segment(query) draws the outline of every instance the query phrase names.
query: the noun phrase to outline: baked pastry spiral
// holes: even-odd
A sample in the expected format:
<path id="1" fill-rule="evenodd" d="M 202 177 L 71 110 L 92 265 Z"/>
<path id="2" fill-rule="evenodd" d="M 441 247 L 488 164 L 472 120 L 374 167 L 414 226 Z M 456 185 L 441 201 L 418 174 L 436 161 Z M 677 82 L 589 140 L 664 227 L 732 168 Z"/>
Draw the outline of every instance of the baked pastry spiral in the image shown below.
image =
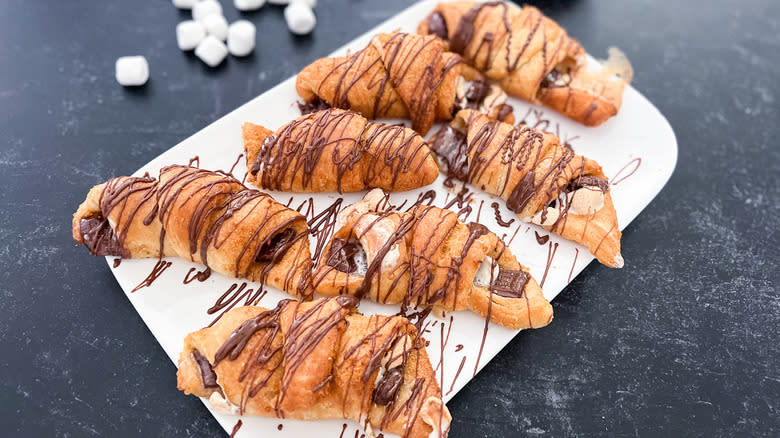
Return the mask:
<path id="1" fill-rule="evenodd" d="M 375 123 L 354 112 L 336 109 L 327 109 L 299 117 L 273 132 L 261 126 L 248 123 L 243 124 L 243 136 L 249 172 L 248 181 L 264 189 L 297 192 L 354 192 L 374 188 L 381 188 L 390 191 L 403 191 L 421 187 L 431 183 L 438 177 L 438 169 L 425 140 L 413 130 L 400 126 Z"/>
<path id="2" fill-rule="evenodd" d="M 345 418 L 359 421 L 371 438 L 376 430 L 412 438 L 447 437 L 451 417 L 441 398 L 441 392 L 421 338 L 413 324 L 401 316 L 364 316 L 356 312 L 357 298 L 345 296 L 319 299 L 305 303 L 284 299 L 273 309 L 250 306 L 236 308 L 226 313 L 214 326 L 196 331 L 186 336 L 179 361 L 178 388 L 186 393 L 207 398 L 215 409 L 243 415 L 309 420 Z"/>
<path id="3" fill-rule="evenodd" d="M 586 246 L 601 263 L 618 269 L 625 263 L 619 251 L 621 234 L 607 179 L 597 162 L 575 154 L 570 148 L 562 146 L 556 135 L 524 126 L 516 126 L 493 121 L 471 110 L 463 110 L 456 115 L 455 119 L 432 137 L 430 144 L 437 156 L 441 168 L 451 177 L 469 183 L 489 193 L 503 198 L 508 208 L 516 213 L 523 220 L 537 224 L 558 235 Z"/>
<path id="4" fill-rule="evenodd" d="M 322 58 L 304 68 L 297 76 L 296 89 L 306 104 L 300 106 L 303 112 L 329 107 L 348 109 L 358 112 L 371 119 L 384 118 L 400 118 L 411 119 L 413 129 L 422 134 L 426 134 L 435 121 L 449 121 L 459 109 L 468 108 L 477 109 L 493 117 L 513 123 L 512 107 L 505 104 L 506 95 L 499 87 L 489 84 L 482 74 L 463 63 L 459 55 L 445 51 L 443 42 L 435 37 L 395 32 L 390 34 L 379 34 L 362 50 L 343 57 Z"/>
<path id="5" fill-rule="evenodd" d="M 138 258 L 174 256 L 205 265 L 212 270 L 228 276 L 257 281 L 286 291 L 298 297 L 311 297 L 311 264 L 307 223 L 302 215 L 277 202 L 265 193 L 248 189 L 234 178 L 225 174 L 186 166 L 175 165 L 162 168 L 158 179 L 147 177 L 118 177 L 93 187 L 72 218 L 72 233 L 75 241 L 86 246 L 94 256 L 108 255 L 129 258 Z"/>
<path id="6" fill-rule="evenodd" d="M 484 226 L 476 223 L 463 224 L 450 210 L 427 206 L 416 206 L 404 213 L 388 210 L 386 196 L 379 190 L 373 190 L 361 201 L 340 212 L 334 237 L 326 246 L 313 275 L 313 286 L 322 295 L 349 295 L 369 298 L 380 303 L 401 303 L 404 310 L 415 307 L 430 308 L 439 311 L 458 311 L 467 309 L 503 326 L 511 328 L 537 328 L 548 324 L 552 318 L 552 308 L 526 267 L 520 265 L 504 243 Z"/>
<path id="7" fill-rule="evenodd" d="M 633 72 L 627 58 L 617 49 L 610 49 L 610 59 L 601 66 L 588 66 L 584 49 L 576 39 L 570 37 L 565 30 L 534 7 L 525 5 L 521 8 L 504 1 L 481 2 L 459 1 L 439 4 L 419 25 L 417 33 L 437 35 L 448 43 L 448 49 L 461 55 L 469 64 L 500 84 L 508 94 L 535 103 L 541 103 L 589 127 L 599 125 L 618 112 L 622 102 L 622 95 L 625 85 L 631 81 Z"/>

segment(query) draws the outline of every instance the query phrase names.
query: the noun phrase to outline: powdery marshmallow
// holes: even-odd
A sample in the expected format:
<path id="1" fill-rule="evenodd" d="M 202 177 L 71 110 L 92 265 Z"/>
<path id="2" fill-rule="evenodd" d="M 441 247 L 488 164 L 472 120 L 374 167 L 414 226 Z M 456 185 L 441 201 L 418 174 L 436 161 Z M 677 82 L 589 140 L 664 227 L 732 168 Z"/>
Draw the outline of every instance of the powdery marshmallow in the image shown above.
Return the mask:
<path id="1" fill-rule="evenodd" d="M 203 0 L 196 3 L 192 8 L 192 15 L 194 20 L 199 21 L 203 20 L 206 17 L 213 14 L 222 15 L 223 11 L 221 6 L 219 2 L 215 0 Z"/>
<path id="2" fill-rule="evenodd" d="M 190 9 L 194 6 L 197 1 L 198 0 L 172 0 L 173 5 L 177 8 L 182 9 Z"/>
<path id="3" fill-rule="evenodd" d="M 228 51 L 224 43 L 212 35 L 209 35 L 202 40 L 195 50 L 195 55 L 205 63 L 211 67 L 215 67 L 223 61 L 227 55 Z"/>
<path id="4" fill-rule="evenodd" d="M 139 86 L 145 84 L 149 77 L 149 68 L 147 60 L 142 56 L 125 56 L 117 59 L 115 65 L 115 75 L 118 82 L 124 86 Z"/>
<path id="5" fill-rule="evenodd" d="M 254 50 L 256 38 L 256 29 L 253 23 L 246 20 L 240 20 L 231 24 L 228 29 L 227 36 L 227 47 L 230 53 L 235 56 L 247 56 Z"/>
<path id="6" fill-rule="evenodd" d="M 251 11 L 256 10 L 260 8 L 264 5 L 266 0 L 234 0 L 234 5 L 238 10 L 243 11 Z"/>
<path id="7" fill-rule="evenodd" d="M 228 24 L 224 16 L 217 14 L 212 14 L 205 17 L 201 22 L 205 28 L 207 33 L 214 36 L 219 39 L 225 41 L 227 37 L 228 29 Z"/>
<path id="8" fill-rule="evenodd" d="M 192 20 L 188 20 L 179 23 L 176 28 L 176 33 L 177 43 L 180 50 L 187 51 L 195 49 L 200 42 L 206 37 L 206 29 L 201 23 Z"/>
<path id="9" fill-rule="evenodd" d="M 284 11 L 284 15 L 290 31 L 295 34 L 302 35 L 310 33 L 314 28 L 316 24 L 316 18 L 311 8 L 304 2 L 295 0 L 286 7 Z"/>

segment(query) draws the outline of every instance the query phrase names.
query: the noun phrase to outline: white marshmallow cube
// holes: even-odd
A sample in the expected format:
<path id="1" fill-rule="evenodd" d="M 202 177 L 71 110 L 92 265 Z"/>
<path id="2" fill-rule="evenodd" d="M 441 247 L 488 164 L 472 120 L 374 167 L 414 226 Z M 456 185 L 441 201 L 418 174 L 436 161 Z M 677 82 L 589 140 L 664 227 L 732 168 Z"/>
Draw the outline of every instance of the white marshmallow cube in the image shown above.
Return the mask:
<path id="1" fill-rule="evenodd" d="M 231 24 L 228 29 L 227 46 L 230 53 L 235 56 L 247 56 L 254 50 L 256 38 L 256 29 L 254 24 L 246 20 L 240 20 Z"/>
<path id="2" fill-rule="evenodd" d="M 234 5 L 238 10 L 243 11 L 251 11 L 256 10 L 260 8 L 265 4 L 266 0 L 234 0 Z"/>
<path id="3" fill-rule="evenodd" d="M 192 9 L 192 8 L 197 1 L 198 0 L 172 0 L 173 5 L 177 8 L 182 9 Z"/>
<path id="4" fill-rule="evenodd" d="M 197 21 L 201 21 L 208 16 L 213 14 L 222 15 L 223 11 L 221 6 L 219 2 L 215 0 L 203 0 L 196 3 L 192 8 L 192 13 L 193 19 Z"/>
<path id="5" fill-rule="evenodd" d="M 228 28 L 228 24 L 224 16 L 216 14 L 212 14 L 205 17 L 201 22 L 205 28 L 207 33 L 214 36 L 219 39 L 225 41 L 227 37 Z"/>
<path id="6" fill-rule="evenodd" d="M 227 48 L 224 43 L 212 35 L 209 35 L 202 40 L 195 50 L 195 55 L 205 63 L 211 67 L 215 67 L 221 63 L 224 60 L 228 53 Z"/>
<path id="7" fill-rule="evenodd" d="M 290 3 L 284 10 L 284 15 L 290 31 L 295 34 L 302 35 L 310 33 L 314 28 L 316 24 L 316 18 L 311 8 L 303 2 L 297 0 Z"/>
<path id="8" fill-rule="evenodd" d="M 118 82 L 124 86 L 139 86 L 145 84 L 149 77 L 149 67 L 146 58 L 142 56 L 125 56 L 117 59 L 115 65 L 115 75 Z"/>
<path id="9" fill-rule="evenodd" d="M 177 25 L 176 30 L 177 43 L 180 50 L 187 51 L 195 49 L 200 42 L 206 37 L 206 29 L 201 23 L 191 20 L 188 20 L 181 22 Z"/>

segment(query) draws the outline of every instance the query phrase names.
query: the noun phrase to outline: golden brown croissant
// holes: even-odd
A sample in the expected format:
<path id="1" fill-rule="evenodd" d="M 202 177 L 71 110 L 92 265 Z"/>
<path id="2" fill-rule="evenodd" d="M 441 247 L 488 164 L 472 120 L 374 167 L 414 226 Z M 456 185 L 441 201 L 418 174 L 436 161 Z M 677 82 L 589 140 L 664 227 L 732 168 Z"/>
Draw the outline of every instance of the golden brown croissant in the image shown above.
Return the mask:
<path id="1" fill-rule="evenodd" d="M 311 293 L 311 267 L 307 222 L 302 215 L 273 200 L 269 195 L 247 188 L 231 176 L 191 167 L 175 165 L 161 169 L 159 180 L 148 177 L 119 177 L 93 187 L 73 217 L 72 232 L 75 241 L 85 245 L 94 256 L 109 255 L 132 258 L 176 256 L 197 263 L 202 263 L 210 269 L 229 276 L 257 281 L 279 288 L 299 297 L 309 297 Z"/>
<path id="2" fill-rule="evenodd" d="M 186 393 L 208 398 L 213 408 L 238 414 L 309 420 L 342 418 L 356 420 L 362 424 L 368 436 L 374 437 L 374 429 L 411 438 L 447 437 L 451 417 L 441 398 L 441 392 L 422 340 L 413 324 L 401 316 L 363 316 L 356 312 L 357 298 L 344 296 L 320 299 L 305 303 L 283 299 L 275 309 L 267 310 L 260 307 L 239 307 L 228 312 L 213 326 L 188 334 L 179 361 L 178 388 Z"/>
<path id="3" fill-rule="evenodd" d="M 334 109 L 328 109 L 303 116 L 290 122 L 279 129 L 275 133 L 261 126 L 247 123 L 242 127 L 249 173 L 249 181 L 265 189 L 298 192 L 323 192 L 327 191 L 354 192 L 376 187 L 391 191 L 404 191 L 428 185 L 438 177 L 438 168 L 424 139 L 413 130 L 402 126 L 373 123 L 356 112 Z"/>
<path id="4" fill-rule="evenodd" d="M 499 87 L 490 85 L 481 74 L 464 64 L 458 54 L 445 52 L 442 41 L 434 37 L 396 32 L 391 34 L 379 34 L 362 50 L 344 57 L 319 59 L 302 70 L 297 77 L 296 90 L 306 103 L 300 107 L 303 112 L 329 107 L 348 109 L 358 112 L 371 119 L 384 118 L 404 118 L 412 120 L 412 128 L 422 134 L 426 134 L 435 121 L 448 121 L 461 108 L 474 108 L 513 124 L 512 106 L 505 105 L 506 95 Z"/>
<path id="5" fill-rule="evenodd" d="M 552 308 L 526 267 L 520 265 L 502 241 L 485 227 L 476 223 L 463 224 L 452 211 L 434 207 L 416 206 L 406 213 L 385 211 L 386 197 L 380 190 L 369 192 L 365 199 L 341 211 L 333 238 L 325 248 L 314 273 L 313 284 L 317 292 L 326 295 L 350 295 L 369 298 L 382 303 L 402 303 L 404 309 L 415 307 L 432 308 L 439 311 L 458 311 L 468 309 L 491 321 L 510 328 L 537 328 L 548 324 L 552 318 Z"/>
<path id="6" fill-rule="evenodd" d="M 449 50 L 461 54 L 466 62 L 484 73 L 488 78 L 498 81 L 507 93 L 534 103 L 542 103 L 585 125 L 596 126 L 617 113 L 621 105 L 623 88 L 630 81 L 633 73 L 625 56 L 616 49 L 611 49 L 610 60 L 601 67 L 588 68 L 584 50 L 578 41 L 572 38 L 556 23 L 531 6 L 518 7 L 507 2 L 500 1 L 488 2 L 460 1 L 439 4 L 419 25 L 418 34 L 434 34 L 447 41 Z"/>
<path id="7" fill-rule="evenodd" d="M 456 115 L 455 120 L 431 137 L 431 148 L 437 155 L 441 167 L 452 177 L 471 184 L 491 194 L 497 195 L 506 200 L 506 205 L 522 219 L 539 225 L 565 238 L 585 245 L 600 262 L 610 267 L 621 268 L 624 262 L 620 252 L 620 233 L 607 179 L 600 166 L 594 161 L 576 154 L 569 148 L 563 147 L 555 135 L 523 126 L 516 126 L 493 121 L 471 110 L 463 110 Z"/>

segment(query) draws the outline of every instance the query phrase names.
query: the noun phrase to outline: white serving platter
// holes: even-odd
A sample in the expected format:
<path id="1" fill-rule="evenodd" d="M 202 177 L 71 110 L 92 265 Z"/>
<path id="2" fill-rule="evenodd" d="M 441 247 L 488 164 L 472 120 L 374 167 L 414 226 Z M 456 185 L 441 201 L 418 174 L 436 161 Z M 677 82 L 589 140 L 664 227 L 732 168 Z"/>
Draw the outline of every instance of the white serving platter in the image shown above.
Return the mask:
<path id="1" fill-rule="evenodd" d="M 631 87 L 626 87 L 620 114 L 598 128 L 587 128 L 547 109 L 511 98 L 518 120 L 527 115 L 527 122 L 557 133 L 564 141 L 568 140 L 576 152 L 597 160 L 615 185 L 611 188 L 620 228 L 625 228 L 656 196 L 671 176 L 677 160 L 676 138 L 668 122 L 648 100 Z M 128 298 L 171 359 L 176 364 L 185 334 L 210 324 L 217 315 L 206 312 L 234 284 L 241 285 L 243 281 L 214 274 L 204 282 L 194 281 L 185 285 L 183 280 L 190 270 L 199 266 L 180 259 L 168 259 L 172 264 L 149 286 L 133 291 L 155 267 L 156 259 L 125 260 L 113 268 L 114 257 L 107 257 L 108 263 Z M 135 173 L 156 176 L 161 167 L 171 164 L 186 164 L 197 155 L 201 168 L 228 170 L 236 163 L 233 173 L 240 180 L 247 169 L 243 159 L 237 160 L 243 150 L 240 127 L 246 120 L 274 129 L 299 116 L 294 76 L 213 123 L 154 159 Z M 586 248 L 552 235 L 545 246 L 536 242 L 535 231 L 545 236 L 544 230 L 521 222 L 505 207 L 502 201 L 473 188 L 472 214 L 466 220 L 481 222 L 500 236 L 506 234 L 512 251 L 543 285 L 544 295 L 551 301 L 593 258 Z M 484 320 L 468 312 L 458 312 L 441 319 L 429 316 L 424 336 L 430 343 L 428 351 L 441 385 L 444 399 L 449 400 L 518 333 L 490 323 L 486 330 Z M 242 417 L 243 424 L 236 436 L 310 437 L 313 430 L 320 436 L 357 436 L 358 424 L 344 420 L 309 422 L 263 418 Z M 433 0 L 417 3 L 333 53 L 338 54 L 363 48 L 374 34 L 400 29 L 411 33 L 438 1 Z M 315 214 L 342 197 L 345 206 L 360 199 L 363 194 L 293 194 L 270 192 L 276 199 L 295 208 L 304 202 L 312 202 Z M 432 189 L 438 193 L 433 205 L 442 206 L 454 196 L 443 186 L 442 176 L 432 186 L 391 196 L 391 202 L 397 205 L 408 199 L 407 206 L 417 200 L 419 194 Z M 397 314 L 398 306 L 364 302 L 359 306 L 362 313 Z M 258 303 L 262 307 L 273 307 L 281 299 L 290 297 L 270 288 Z M 240 417 L 211 411 L 229 434 Z M 516 219 L 509 228 L 498 226 L 491 205 L 497 201 L 503 220 Z M 260 284 L 250 283 L 245 288 L 259 289 Z M 182 404 L 189 397 L 182 394 Z"/>

